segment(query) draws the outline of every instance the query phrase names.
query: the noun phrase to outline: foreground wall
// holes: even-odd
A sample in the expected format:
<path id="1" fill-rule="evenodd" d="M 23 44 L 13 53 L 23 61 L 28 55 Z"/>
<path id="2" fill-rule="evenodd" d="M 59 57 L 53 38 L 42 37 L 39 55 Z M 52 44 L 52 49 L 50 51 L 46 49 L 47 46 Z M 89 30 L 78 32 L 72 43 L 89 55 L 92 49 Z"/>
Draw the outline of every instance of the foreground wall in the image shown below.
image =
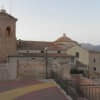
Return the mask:
<path id="1" fill-rule="evenodd" d="M 15 63 L 8 63 L 10 64 L 7 63 L 5 64 L 0 64 L 0 80 L 15 80 L 17 76 L 16 69 L 17 71 L 17 64 Z"/>
<path id="2" fill-rule="evenodd" d="M 17 78 L 22 79 L 42 79 L 46 78 L 46 59 L 45 61 L 44 57 L 12 57 L 9 59 L 9 63 L 15 63 L 17 64 L 17 68 L 16 72 L 17 74 Z M 69 64 L 70 59 L 69 58 L 57 57 L 49 57 L 47 60 L 47 64 L 48 62 L 47 67 L 48 73 L 48 77 L 51 77 L 51 73 L 52 71 L 56 73 L 61 76 L 61 77 L 65 79 L 65 78 L 69 78 L 70 76 L 70 68 L 71 68 Z"/>

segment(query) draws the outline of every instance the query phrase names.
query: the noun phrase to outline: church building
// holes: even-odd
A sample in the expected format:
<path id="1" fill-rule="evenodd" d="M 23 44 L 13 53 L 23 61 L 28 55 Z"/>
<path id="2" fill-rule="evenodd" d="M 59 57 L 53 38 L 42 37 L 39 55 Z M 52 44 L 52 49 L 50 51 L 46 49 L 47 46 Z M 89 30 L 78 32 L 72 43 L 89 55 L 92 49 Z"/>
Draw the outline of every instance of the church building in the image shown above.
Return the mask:
<path id="1" fill-rule="evenodd" d="M 1 8 L 0 15 L 0 80 L 4 80 L 23 79 L 41 79 L 45 78 L 52 77 L 52 73 L 56 73 L 57 74 L 61 77 L 66 78 L 66 77 L 70 77 L 69 71 L 71 67 L 70 67 L 73 63 L 73 61 L 74 57 L 67 54 L 66 55 L 66 50 L 76 45 L 78 45 L 78 43 L 68 38 L 64 33 L 63 36 L 54 41 L 50 42 L 40 41 L 33 41 L 17 40 L 16 37 L 16 26 L 17 18 L 14 17 L 6 12 L 6 10 L 2 9 Z"/>

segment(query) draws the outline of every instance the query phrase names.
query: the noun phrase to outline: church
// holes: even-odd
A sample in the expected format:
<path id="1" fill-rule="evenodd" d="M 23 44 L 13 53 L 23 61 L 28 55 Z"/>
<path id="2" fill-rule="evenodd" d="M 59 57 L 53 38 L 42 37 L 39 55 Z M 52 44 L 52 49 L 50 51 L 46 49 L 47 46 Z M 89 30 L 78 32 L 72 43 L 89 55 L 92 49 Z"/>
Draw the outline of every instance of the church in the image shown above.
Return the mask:
<path id="1" fill-rule="evenodd" d="M 17 18 L 14 17 L 6 12 L 6 10 L 2 9 L 0 11 L 0 80 L 5 80 L 24 79 L 37 79 L 50 78 L 53 71 L 59 75 L 64 78 L 69 77 L 70 77 L 69 71 L 71 67 L 74 62 L 74 56 L 71 56 L 66 53 L 66 51 L 67 49 L 77 45 L 80 45 L 75 41 L 74 41 L 68 37 L 67 38 L 66 34 L 51 42 L 43 41 L 33 41 L 17 40 L 16 37 L 16 26 Z"/>

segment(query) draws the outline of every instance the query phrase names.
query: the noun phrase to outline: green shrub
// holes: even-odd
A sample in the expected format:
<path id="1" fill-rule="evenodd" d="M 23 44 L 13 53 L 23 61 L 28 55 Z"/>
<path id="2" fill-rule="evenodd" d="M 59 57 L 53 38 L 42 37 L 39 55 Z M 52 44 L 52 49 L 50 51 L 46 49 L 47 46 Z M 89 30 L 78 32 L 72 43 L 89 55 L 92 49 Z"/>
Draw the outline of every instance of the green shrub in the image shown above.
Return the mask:
<path id="1" fill-rule="evenodd" d="M 79 70 L 75 68 L 74 68 L 72 69 L 71 69 L 70 73 L 73 74 L 83 74 L 85 72 L 83 70 Z"/>

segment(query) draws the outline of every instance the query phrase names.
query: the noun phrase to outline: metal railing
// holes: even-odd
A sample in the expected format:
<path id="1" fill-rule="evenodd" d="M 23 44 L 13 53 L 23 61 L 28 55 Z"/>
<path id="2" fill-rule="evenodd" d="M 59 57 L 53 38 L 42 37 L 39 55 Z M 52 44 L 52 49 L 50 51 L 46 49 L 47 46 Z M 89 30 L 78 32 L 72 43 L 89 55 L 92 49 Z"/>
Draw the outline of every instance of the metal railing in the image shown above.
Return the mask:
<path id="1" fill-rule="evenodd" d="M 79 90 L 82 96 L 83 97 L 87 98 L 89 100 L 100 100 L 100 84 L 80 84 Z"/>
<path id="2" fill-rule="evenodd" d="M 66 81 L 60 80 L 59 82 L 62 87 L 66 92 L 68 94 L 71 96 L 73 100 L 79 100 L 79 97 L 82 97 L 82 100 L 100 100 L 100 84 L 79 84 L 75 82 L 72 80 L 64 80 Z"/>

